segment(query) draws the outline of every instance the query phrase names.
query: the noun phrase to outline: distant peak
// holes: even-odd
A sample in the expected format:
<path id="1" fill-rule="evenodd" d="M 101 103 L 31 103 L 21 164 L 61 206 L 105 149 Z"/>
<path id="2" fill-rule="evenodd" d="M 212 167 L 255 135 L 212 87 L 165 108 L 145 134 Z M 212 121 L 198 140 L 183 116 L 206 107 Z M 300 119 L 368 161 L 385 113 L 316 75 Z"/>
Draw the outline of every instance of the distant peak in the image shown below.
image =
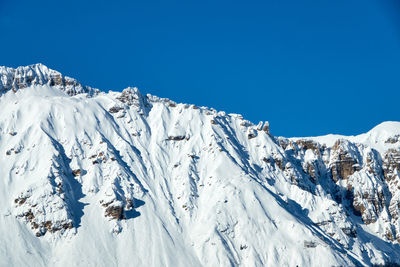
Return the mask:
<path id="1" fill-rule="evenodd" d="M 369 139 L 373 142 L 378 143 L 384 142 L 386 144 L 394 144 L 400 141 L 400 122 L 398 121 L 386 121 L 379 124 L 372 129 L 367 133 L 364 136 Z"/>
<path id="2" fill-rule="evenodd" d="M 37 64 L 33 64 L 26 66 L 21 66 L 17 68 L 24 68 L 28 67 L 35 68 L 41 68 L 45 69 L 50 70 L 47 66 L 41 63 L 35 63 Z"/>
<path id="3" fill-rule="evenodd" d="M 386 121 L 379 124 L 370 130 L 369 132 L 381 132 L 396 133 L 400 133 L 400 122 L 398 121 Z"/>
<path id="4" fill-rule="evenodd" d="M 86 93 L 91 96 L 97 94 L 100 90 L 83 85 L 75 79 L 63 75 L 58 71 L 48 68 L 45 64 L 39 63 L 15 68 L 0 66 L 0 93 L 3 93 L 12 89 L 15 92 L 20 89 L 26 88 L 31 86 L 46 85 L 59 89 L 71 96 L 79 94 Z"/>

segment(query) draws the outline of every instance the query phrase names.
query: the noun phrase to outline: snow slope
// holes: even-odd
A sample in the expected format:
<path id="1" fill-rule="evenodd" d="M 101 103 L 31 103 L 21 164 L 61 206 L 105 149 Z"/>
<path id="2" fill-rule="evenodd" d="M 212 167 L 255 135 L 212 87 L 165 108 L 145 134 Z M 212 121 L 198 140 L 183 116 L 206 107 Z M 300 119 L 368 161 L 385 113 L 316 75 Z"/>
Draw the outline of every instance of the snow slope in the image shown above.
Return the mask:
<path id="1" fill-rule="evenodd" d="M 354 137 L 278 138 L 270 135 L 268 124 L 255 125 L 236 114 L 228 114 L 204 107 L 178 103 L 150 95 L 144 96 L 135 88 L 128 88 L 121 92 L 103 93 L 38 64 L 15 69 L 0 67 L 1 94 L 0 140 L 0 266 L 366 266 L 388 262 L 400 263 L 399 224 L 400 191 L 397 186 L 400 169 L 396 152 L 400 147 L 400 122 L 387 122 L 379 125 L 366 134 Z"/>

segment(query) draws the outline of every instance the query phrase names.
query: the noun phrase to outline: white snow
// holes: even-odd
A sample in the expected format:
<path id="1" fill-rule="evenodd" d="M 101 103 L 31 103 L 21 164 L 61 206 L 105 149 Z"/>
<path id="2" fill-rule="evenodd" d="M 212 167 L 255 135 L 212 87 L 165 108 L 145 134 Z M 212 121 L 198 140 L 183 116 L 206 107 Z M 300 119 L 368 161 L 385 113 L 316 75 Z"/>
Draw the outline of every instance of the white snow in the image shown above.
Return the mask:
<path id="1" fill-rule="evenodd" d="M 84 91 L 71 94 L 64 90 L 45 83 L 15 90 L 4 90 L 0 98 L 0 178 L 0 266 L 340 266 L 363 266 L 400 258 L 399 244 L 389 242 L 373 232 L 376 225 L 363 226 L 360 218 L 352 215 L 330 195 L 325 183 L 314 185 L 306 179 L 286 152 L 268 132 L 261 130 L 263 123 L 256 126 L 236 114 L 227 114 L 203 107 L 178 103 L 150 95 L 144 96 L 135 88 L 128 88 L 121 93 L 117 92 L 88 94 Z M 383 151 L 390 147 L 399 147 L 399 143 L 384 143 L 388 138 L 400 133 L 400 122 L 389 122 L 379 125 L 366 134 L 354 137 L 332 136 L 309 138 L 332 147 L 338 137 Z M 319 159 L 310 149 L 298 159 L 310 164 L 318 164 Z M 109 207 L 121 208 L 123 217 L 118 220 L 106 215 Z M 357 228 L 357 238 L 349 237 L 340 229 L 353 229 Z M 6 79 L 4 73 L 11 76 L 12 70 L 2 67 L 0 73 L 4 85 Z M 32 223 L 28 217 L 32 213 L 39 227 L 32 230 Z M 278 160 L 283 161 L 284 170 L 278 167 Z M 299 185 L 292 181 L 290 177 L 300 179 Z M 307 186 L 314 188 L 314 192 L 306 190 Z M 72 221 L 72 227 L 62 227 Z M 48 229 L 46 222 L 52 222 Z"/>
<path id="2" fill-rule="evenodd" d="M 354 136 L 350 136 L 336 135 L 331 134 L 323 136 L 313 137 L 295 137 L 290 139 L 295 141 L 297 140 L 306 139 L 313 140 L 322 144 L 325 144 L 329 147 L 333 146 L 335 142 L 339 139 L 343 139 L 348 140 L 354 143 L 358 143 L 375 149 L 382 153 L 391 148 L 395 148 L 399 146 L 398 142 L 392 144 L 387 141 L 391 138 L 395 138 L 400 141 L 400 122 L 394 121 L 386 121 L 376 126 L 372 129 L 366 133 Z"/>

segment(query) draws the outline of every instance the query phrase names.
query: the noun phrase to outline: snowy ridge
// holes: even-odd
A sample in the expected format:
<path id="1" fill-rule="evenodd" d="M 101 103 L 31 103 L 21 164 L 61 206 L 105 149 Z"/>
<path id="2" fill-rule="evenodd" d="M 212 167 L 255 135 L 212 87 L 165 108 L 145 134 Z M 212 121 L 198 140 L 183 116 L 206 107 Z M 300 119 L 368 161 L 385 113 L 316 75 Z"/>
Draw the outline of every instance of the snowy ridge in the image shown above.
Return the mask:
<path id="1" fill-rule="evenodd" d="M 69 95 L 73 96 L 73 95 L 85 93 L 91 96 L 98 93 L 98 90 L 87 86 L 84 86 L 74 79 L 63 75 L 55 70 L 50 69 L 46 66 L 40 63 L 28 66 L 22 66 L 15 69 L 7 67 L 0 66 L 0 92 L 4 92 L 10 90 L 16 91 L 19 89 L 37 85 L 48 85 L 63 91 Z"/>
<path id="2" fill-rule="evenodd" d="M 255 125 L 237 114 L 228 114 L 204 107 L 179 103 L 149 95 L 142 95 L 137 88 L 127 88 L 121 92 L 95 93 L 83 90 L 70 91 L 48 82 L 36 82 L 22 90 L 5 90 L 0 98 L 0 107 L 3 112 L 0 118 L 0 225 L 0 266 L 280 266 L 367 266 L 392 262 L 400 263 L 400 211 L 400 157 L 399 122 L 388 122 L 378 126 L 366 134 L 355 137 L 284 138 L 271 136 L 267 121 Z"/>
<path id="3" fill-rule="evenodd" d="M 391 148 L 396 148 L 397 141 L 400 141 L 400 122 L 392 121 L 386 121 L 376 126 L 368 132 L 366 133 L 355 136 L 329 135 L 316 137 L 305 137 L 290 138 L 294 141 L 304 139 L 313 140 L 319 143 L 324 144 L 328 146 L 333 146 L 335 142 L 339 139 L 345 139 L 350 141 L 354 143 L 358 143 L 375 149 L 382 153 Z"/>

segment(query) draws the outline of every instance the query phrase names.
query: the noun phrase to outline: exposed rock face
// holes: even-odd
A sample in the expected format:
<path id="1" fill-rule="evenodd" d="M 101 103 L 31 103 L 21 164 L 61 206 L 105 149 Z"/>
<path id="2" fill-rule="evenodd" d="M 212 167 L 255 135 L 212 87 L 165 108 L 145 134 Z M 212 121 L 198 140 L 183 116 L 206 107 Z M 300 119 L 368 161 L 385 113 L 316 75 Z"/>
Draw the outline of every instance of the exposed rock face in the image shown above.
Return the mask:
<path id="1" fill-rule="evenodd" d="M 185 136 L 183 134 L 182 136 L 178 135 L 179 136 L 168 136 L 168 140 L 173 141 L 181 141 L 185 139 L 189 139 Z"/>
<path id="2" fill-rule="evenodd" d="M 319 154 L 320 148 L 320 144 L 319 144 L 316 142 L 311 140 L 301 139 L 295 142 L 299 147 L 299 149 L 307 150 L 310 149 L 316 153 Z M 293 147 L 293 144 L 292 145 Z"/>
<path id="3" fill-rule="evenodd" d="M 338 140 L 333 147 L 331 151 L 332 155 L 330 163 L 330 167 L 333 180 L 336 182 L 340 179 L 346 179 L 355 172 L 359 170 L 359 165 L 356 158 L 356 154 L 354 152 L 356 148 L 351 144 L 347 141 L 343 140 Z"/>
<path id="4" fill-rule="evenodd" d="M 257 135 L 257 131 L 255 129 L 251 128 L 250 128 L 247 133 L 247 137 L 248 139 L 252 139 L 256 137 Z"/>
<path id="5" fill-rule="evenodd" d="M 385 142 L 386 143 L 394 144 L 400 141 L 400 135 L 393 135 L 395 136 L 388 137 Z"/>
<path id="6" fill-rule="evenodd" d="M 382 238 L 392 241 L 399 240 L 400 234 L 399 222 L 400 214 L 400 181 L 399 177 L 400 163 L 400 146 L 396 146 L 397 137 L 390 137 L 380 142 L 387 144 L 391 144 L 392 148 L 378 151 L 362 144 L 343 139 L 339 139 L 330 147 L 310 139 L 296 139 L 293 143 L 291 139 L 278 138 L 277 142 L 286 152 L 286 156 L 292 163 L 290 168 L 301 171 L 309 176 L 309 181 L 317 185 L 321 183 L 326 184 L 328 178 L 337 186 L 329 186 L 328 193 L 351 210 L 353 214 L 360 216 L 363 222 L 368 225 L 380 222 L 385 226 L 385 231 L 380 233 Z M 355 227 L 340 229 L 348 236 L 356 236 Z M 298 185 L 307 190 L 314 190 L 306 180 L 302 179 Z M 296 175 L 288 175 L 287 167 L 283 167 L 279 160 L 274 161 L 288 176 L 292 180 Z M 332 223 L 328 222 L 320 224 L 324 229 Z"/>
<path id="7" fill-rule="evenodd" d="M 396 176 L 398 177 L 400 169 L 400 151 L 395 149 L 390 149 L 384 154 L 383 159 L 383 165 L 382 167 L 385 179 L 387 180 L 391 180 L 395 178 Z"/>
<path id="8" fill-rule="evenodd" d="M 148 110 L 151 108 L 151 100 L 154 101 L 161 101 L 167 103 L 171 107 L 172 107 L 177 104 L 176 103 L 165 98 L 159 98 L 151 95 L 143 96 L 136 87 L 128 87 L 122 91 L 120 95 L 116 97 L 116 99 L 130 107 L 135 109 L 140 115 L 147 115 Z"/>
<path id="9" fill-rule="evenodd" d="M 269 122 L 267 120 L 264 124 L 263 128 L 262 129 L 263 131 L 269 134 L 270 132 L 269 126 Z"/>
<path id="10" fill-rule="evenodd" d="M 79 176 L 81 175 L 82 171 L 79 169 L 75 169 L 77 170 L 73 170 L 72 173 L 72 174 L 74 177 Z"/>
<path id="11" fill-rule="evenodd" d="M 106 207 L 105 214 L 106 217 L 110 217 L 113 219 L 119 220 L 123 218 L 123 208 L 121 203 L 112 203 Z"/>
<path id="12" fill-rule="evenodd" d="M 0 66 L 0 92 L 5 92 L 9 90 L 17 91 L 17 90 L 37 85 L 47 85 L 56 88 L 65 92 L 71 96 L 84 93 L 92 96 L 98 93 L 98 90 L 81 84 L 75 79 L 65 76 L 54 70 L 52 70 L 41 64 L 37 64 L 28 66 L 20 67 L 14 69 Z"/>
<path id="13" fill-rule="evenodd" d="M 109 113 L 117 113 L 122 110 L 124 109 L 122 107 L 114 106 L 115 107 L 111 107 L 109 110 Z"/>

